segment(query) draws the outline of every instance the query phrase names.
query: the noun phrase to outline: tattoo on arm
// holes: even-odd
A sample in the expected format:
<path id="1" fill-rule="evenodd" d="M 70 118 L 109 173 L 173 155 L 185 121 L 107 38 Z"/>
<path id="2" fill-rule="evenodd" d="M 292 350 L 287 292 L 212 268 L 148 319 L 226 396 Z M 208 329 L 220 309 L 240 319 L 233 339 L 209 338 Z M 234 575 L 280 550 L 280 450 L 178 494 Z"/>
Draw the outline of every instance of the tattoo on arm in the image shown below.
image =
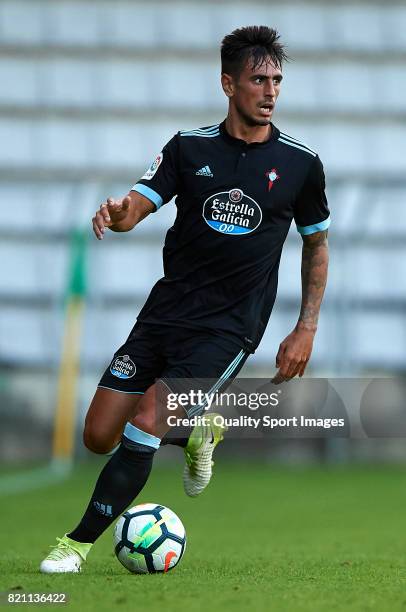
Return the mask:
<path id="1" fill-rule="evenodd" d="M 299 321 L 305 328 L 315 332 L 317 325 L 320 308 L 327 280 L 328 260 L 328 250 L 327 231 L 312 234 L 307 236 L 303 236 L 302 261 L 301 273 L 302 277 L 302 300 Z"/>

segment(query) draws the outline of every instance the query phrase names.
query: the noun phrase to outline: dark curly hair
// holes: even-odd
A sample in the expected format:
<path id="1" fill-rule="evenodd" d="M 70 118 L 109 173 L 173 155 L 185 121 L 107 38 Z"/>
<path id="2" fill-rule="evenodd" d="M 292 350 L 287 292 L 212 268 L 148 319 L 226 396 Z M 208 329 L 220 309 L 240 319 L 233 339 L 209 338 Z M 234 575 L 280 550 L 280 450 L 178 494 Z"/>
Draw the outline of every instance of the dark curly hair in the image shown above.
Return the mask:
<path id="1" fill-rule="evenodd" d="M 238 78 L 248 60 L 252 59 L 252 66 L 254 70 L 260 66 L 269 58 L 270 58 L 277 68 L 281 68 L 282 62 L 289 59 L 285 51 L 285 46 L 279 42 L 279 33 L 274 29 L 264 26 L 247 26 L 235 30 L 230 34 L 226 35 L 222 41 L 221 48 L 221 67 L 222 73 L 226 73 Z"/>

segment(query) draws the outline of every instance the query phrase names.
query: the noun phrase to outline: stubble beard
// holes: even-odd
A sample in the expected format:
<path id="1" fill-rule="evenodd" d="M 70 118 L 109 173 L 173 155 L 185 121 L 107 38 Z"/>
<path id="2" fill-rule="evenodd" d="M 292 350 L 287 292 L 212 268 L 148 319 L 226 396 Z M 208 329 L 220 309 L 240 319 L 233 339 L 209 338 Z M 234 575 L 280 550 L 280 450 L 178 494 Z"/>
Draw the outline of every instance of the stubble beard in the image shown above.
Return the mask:
<path id="1" fill-rule="evenodd" d="M 257 119 L 247 114 L 240 108 L 236 107 L 236 109 L 240 117 L 247 127 L 264 127 L 270 125 L 272 121 L 272 116 L 271 118 Z"/>

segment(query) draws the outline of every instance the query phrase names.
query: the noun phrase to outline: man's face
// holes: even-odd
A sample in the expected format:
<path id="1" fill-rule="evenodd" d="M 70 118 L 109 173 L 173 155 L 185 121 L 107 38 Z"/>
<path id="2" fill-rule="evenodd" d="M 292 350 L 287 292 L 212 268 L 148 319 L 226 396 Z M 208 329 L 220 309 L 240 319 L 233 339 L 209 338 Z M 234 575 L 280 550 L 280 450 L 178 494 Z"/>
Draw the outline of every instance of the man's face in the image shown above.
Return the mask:
<path id="1" fill-rule="evenodd" d="M 253 70 L 251 60 L 248 61 L 238 78 L 223 74 L 222 79 L 223 88 L 231 103 L 246 125 L 253 126 L 264 126 L 270 124 L 275 104 L 279 94 L 282 80 L 282 71 L 274 65 L 269 57 L 266 62 Z"/>

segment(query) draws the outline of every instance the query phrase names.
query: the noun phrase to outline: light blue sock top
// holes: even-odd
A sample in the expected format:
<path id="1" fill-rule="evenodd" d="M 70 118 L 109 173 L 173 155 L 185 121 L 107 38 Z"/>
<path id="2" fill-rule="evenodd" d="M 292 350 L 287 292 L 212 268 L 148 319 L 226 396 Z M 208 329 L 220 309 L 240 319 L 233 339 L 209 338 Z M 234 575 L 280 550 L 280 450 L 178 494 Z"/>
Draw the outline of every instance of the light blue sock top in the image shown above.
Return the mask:
<path id="1" fill-rule="evenodd" d="M 147 433 L 128 422 L 125 427 L 124 431 L 124 435 L 130 440 L 136 443 L 151 447 L 155 449 L 159 448 L 161 440 L 151 434 Z"/>

